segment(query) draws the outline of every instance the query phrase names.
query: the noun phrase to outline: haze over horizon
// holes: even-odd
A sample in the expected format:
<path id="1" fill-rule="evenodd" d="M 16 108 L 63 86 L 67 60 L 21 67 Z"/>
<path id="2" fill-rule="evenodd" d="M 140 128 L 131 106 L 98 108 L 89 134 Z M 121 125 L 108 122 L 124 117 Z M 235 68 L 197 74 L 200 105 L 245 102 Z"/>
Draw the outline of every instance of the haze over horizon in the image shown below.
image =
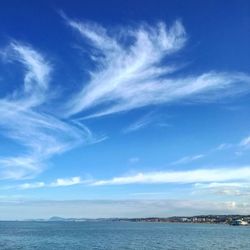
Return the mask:
<path id="1" fill-rule="evenodd" d="M 73 4 L 66 1 L 48 0 L 38 2 L 10 0 L 1 2 L 0 15 L 0 172 L 0 219 L 19 219 L 48 218 L 52 216 L 93 218 L 104 217 L 138 217 L 211 214 L 250 214 L 250 98 L 250 15 L 250 2 L 245 0 L 235 1 L 154 1 L 86 1 L 74 0 Z"/>

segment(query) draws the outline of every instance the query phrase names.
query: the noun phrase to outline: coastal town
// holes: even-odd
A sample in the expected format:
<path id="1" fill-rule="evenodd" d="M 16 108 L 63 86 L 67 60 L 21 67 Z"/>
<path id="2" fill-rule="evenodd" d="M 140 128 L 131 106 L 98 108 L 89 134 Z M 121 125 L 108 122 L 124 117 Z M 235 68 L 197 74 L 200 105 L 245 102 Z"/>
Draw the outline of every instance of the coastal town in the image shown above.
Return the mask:
<path id="1" fill-rule="evenodd" d="M 177 223 L 197 223 L 218 224 L 223 224 L 236 225 L 243 226 L 250 225 L 250 215 L 200 215 L 198 216 L 177 216 L 165 218 L 155 217 L 147 218 L 143 218 L 123 219 L 117 219 L 120 221 L 143 222 L 156 222 Z"/>
<path id="2" fill-rule="evenodd" d="M 188 223 L 219 224 L 225 224 L 239 226 L 250 226 L 250 215 L 199 215 L 197 216 L 184 216 L 162 217 L 155 217 L 133 218 L 99 218 L 95 219 L 83 218 L 64 218 L 55 216 L 47 220 L 35 220 L 38 221 L 65 221 L 63 222 L 72 221 L 77 222 L 92 221 L 99 222 L 97 221 L 130 222 L 151 222 L 158 223 L 156 222 L 163 223 Z"/>

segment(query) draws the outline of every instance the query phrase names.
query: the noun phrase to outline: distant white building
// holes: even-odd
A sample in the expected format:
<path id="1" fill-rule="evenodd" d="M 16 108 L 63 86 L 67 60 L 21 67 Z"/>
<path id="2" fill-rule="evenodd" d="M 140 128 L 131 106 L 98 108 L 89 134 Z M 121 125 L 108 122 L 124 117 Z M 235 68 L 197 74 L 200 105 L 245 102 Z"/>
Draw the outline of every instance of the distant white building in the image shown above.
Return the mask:
<path id="1" fill-rule="evenodd" d="M 243 226 L 248 225 L 248 222 L 244 221 L 240 219 L 234 221 L 230 224 L 232 225 L 239 226 Z"/>

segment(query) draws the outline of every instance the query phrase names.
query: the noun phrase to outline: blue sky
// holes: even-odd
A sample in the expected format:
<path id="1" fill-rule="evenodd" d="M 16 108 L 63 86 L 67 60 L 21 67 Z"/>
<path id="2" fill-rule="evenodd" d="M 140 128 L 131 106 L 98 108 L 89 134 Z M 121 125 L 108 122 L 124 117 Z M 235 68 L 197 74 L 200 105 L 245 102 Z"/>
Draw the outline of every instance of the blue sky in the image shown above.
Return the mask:
<path id="1" fill-rule="evenodd" d="M 249 49 L 250 35 L 249 15 L 250 5 L 248 1 L 160 1 L 75 1 L 2 1 L 0 5 L 0 149 L 0 212 L 3 219 L 41 217 L 45 218 L 54 215 L 83 217 L 142 216 L 161 216 L 209 213 L 249 213 L 250 183 L 250 167 L 249 163 L 250 139 L 249 115 L 250 69 Z"/>

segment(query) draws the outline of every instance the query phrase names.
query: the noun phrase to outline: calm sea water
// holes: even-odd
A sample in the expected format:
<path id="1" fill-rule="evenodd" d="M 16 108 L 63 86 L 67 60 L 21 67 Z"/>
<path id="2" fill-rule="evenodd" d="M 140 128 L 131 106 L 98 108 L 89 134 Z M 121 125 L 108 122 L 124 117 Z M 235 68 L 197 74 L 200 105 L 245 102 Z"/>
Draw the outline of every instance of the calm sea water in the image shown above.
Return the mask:
<path id="1" fill-rule="evenodd" d="M 109 250 L 114 249 L 142 249 L 146 250 L 163 249 L 202 249 L 206 250 L 231 249 L 250 250 L 250 227 L 235 227 L 224 225 L 188 224 L 147 223 L 115 222 L 0 222 L 0 250 L 16 250 L 20 249 L 31 250 L 35 249 L 42 250 L 65 249 L 69 250 L 82 249 L 105 249 Z"/>

